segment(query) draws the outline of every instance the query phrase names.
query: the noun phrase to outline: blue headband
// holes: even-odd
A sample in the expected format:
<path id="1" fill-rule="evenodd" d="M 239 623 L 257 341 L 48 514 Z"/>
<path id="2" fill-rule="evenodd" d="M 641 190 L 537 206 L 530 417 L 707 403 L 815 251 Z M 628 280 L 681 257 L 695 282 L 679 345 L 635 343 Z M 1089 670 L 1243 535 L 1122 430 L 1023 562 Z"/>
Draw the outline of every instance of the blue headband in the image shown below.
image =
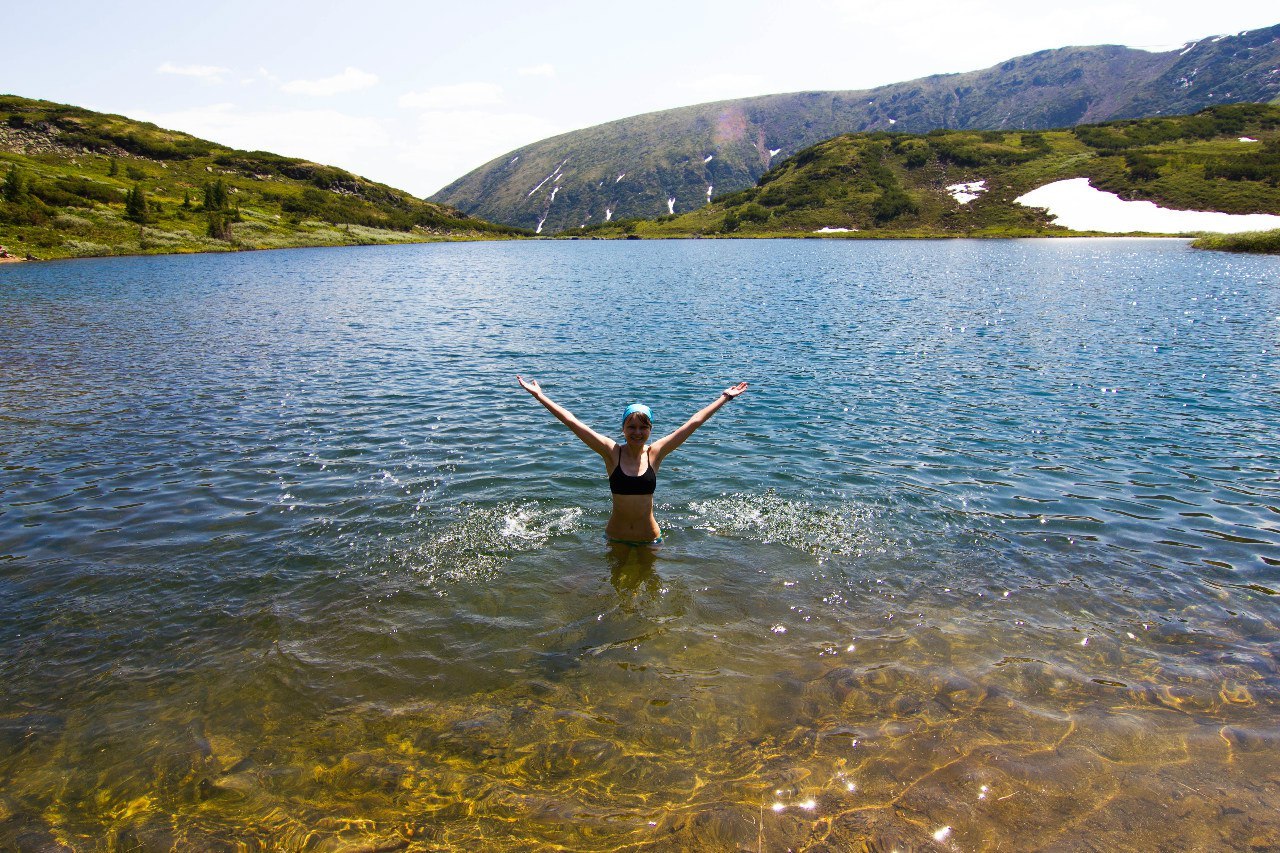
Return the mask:
<path id="1" fill-rule="evenodd" d="M 633 403 L 628 406 L 624 412 L 623 421 L 624 426 L 629 417 L 633 414 L 639 413 L 645 417 L 652 426 L 653 420 L 651 411 L 649 407 L 643 404 L 637 403 Z"/>

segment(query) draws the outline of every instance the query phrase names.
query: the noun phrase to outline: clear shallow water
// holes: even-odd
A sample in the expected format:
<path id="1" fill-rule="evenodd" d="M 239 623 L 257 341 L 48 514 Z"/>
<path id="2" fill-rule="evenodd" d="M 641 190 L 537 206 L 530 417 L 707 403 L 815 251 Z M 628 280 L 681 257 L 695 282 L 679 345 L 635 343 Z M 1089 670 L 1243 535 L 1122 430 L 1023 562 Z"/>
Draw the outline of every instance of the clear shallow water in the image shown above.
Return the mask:
<path id="1" fill-rule="evenodd" d="M 1228 849 L 1280 845 L 1278 616 L 1280 500 L 1277 367 L 1280 261 L 1197 252 L 1168 240 L 917 242 L 736 241 L 466 244 L 93 261 L 4 267 L 0 281 L 0 846 L 153 849 L 728 849 Z M 514 373 L 536 376 L 553 397 L 603 430 L 632 398 L 651 402 L 662 432 L 741 378 L 753 385 L 664 464 L 658 503 L 667 543 L 654 562 L 611 563 L 600 541 L 609 499 L 600 463 L 515 385 Z"/>

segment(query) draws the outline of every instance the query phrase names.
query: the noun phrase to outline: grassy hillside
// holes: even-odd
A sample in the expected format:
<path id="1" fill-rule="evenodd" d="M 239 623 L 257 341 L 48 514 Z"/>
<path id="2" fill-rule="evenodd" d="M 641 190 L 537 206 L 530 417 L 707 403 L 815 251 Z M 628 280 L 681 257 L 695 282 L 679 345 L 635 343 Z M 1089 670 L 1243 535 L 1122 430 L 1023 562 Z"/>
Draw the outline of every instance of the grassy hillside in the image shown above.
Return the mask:
<path id="1" fill-rule="evenodd" d="M 458 179 L 432 198 L 482 217 L 552 234 L 615 219 L 685 213 L 705 205 L 708 196 L 748 188 L 772 166 L 814 144 L 845 132 L 902 131 L 922 134 L 934 129 L 1045 130 L 1124 118 L 1191 113 L 1221 103 L 1274 101 L 1280 97 L 1280 25 L 1265 29 L 1201 41 L 1178 50 L 1159 53 L 1117 46 L 1070 47 L 1022 56 L 980 71 L 935 76 L 866 90 L 778 94 L 699 105 L 641 115 L 553 137 L 519 148 Z"/>
<path id="2" fill-rule="evenodd" d="M 423 201 L 393 188 L 365 180 L 340 169 L 264 152 L 239 151 L 149 124 L 69 106 L 11 96 L 0 96 L 0 242 L 12 255 L 44 258 L 363 244 L 512 236 L 522 232 L 475 218 L 445 205 Z"/>
<path id="3" fill-rule="evenodd" d="M 1146 199 L 1170 208 L 1214 210 L 1233 213 L 1280 213 L 1280 105 L 1236 104 L 1212 108 L 1191 116 L 1109 122 L 1060 131 L 934 131 L 923 135 L 885 132 L 846 134 L 808 148 L 765 174 L 754 188 L 723 196 L 689 214 L 595 225 L 574 233 L 592 236 L 795 236 L 825 229 L 848 229 L 847 233 L 877 236 L 1019 236 L 1068 232 L 1050 224 L 1042 211 L 1015 204 L 1013 199 L 1042 185 L 1067 178 L 1087 177 L 1094 186 L 1130 199 Z M 957 199 L 955 187 L 983 182 L 966 204 Z"/>

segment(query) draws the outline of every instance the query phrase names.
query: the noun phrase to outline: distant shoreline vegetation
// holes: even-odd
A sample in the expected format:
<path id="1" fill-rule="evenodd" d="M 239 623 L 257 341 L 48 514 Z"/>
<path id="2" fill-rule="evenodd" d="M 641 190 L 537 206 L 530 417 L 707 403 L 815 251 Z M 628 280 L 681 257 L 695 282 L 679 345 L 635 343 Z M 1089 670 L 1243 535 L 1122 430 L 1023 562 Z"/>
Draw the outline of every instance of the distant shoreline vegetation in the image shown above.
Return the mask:
<path id="1" fill-rule="evenodd" d="M 337 168 L 263 152 L 240 151 L 146 123 L 65 105 L 0 95 L 0 243 L 12 257 L 40 259 L 182 253 L 509 238 L 527 235 L 522 229 L 491 223 Z"/>
<path id="2" fill-rule="evenodd" d="M 1242 253 L 1273 254 L 1280 255 L 1280 229 L 1261 232 L 1245 232 L 1230 234 L 1212 234 L 1199 237 L 1191 244 L 1194 248 Z"/>

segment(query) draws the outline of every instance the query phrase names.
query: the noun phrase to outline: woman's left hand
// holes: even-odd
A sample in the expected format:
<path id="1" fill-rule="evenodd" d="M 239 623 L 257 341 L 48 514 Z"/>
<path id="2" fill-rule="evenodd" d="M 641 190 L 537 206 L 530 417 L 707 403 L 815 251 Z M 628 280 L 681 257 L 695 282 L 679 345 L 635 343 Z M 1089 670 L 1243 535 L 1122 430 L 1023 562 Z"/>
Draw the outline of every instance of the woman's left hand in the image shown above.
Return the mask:
<path id="1" fill-rule="evenodd" d="M 729 387 L 721 393 L 731 399 L 735 398 L 747 390 L 749 384 L 745 382 L 741 382 L 736 385 Z"/>

